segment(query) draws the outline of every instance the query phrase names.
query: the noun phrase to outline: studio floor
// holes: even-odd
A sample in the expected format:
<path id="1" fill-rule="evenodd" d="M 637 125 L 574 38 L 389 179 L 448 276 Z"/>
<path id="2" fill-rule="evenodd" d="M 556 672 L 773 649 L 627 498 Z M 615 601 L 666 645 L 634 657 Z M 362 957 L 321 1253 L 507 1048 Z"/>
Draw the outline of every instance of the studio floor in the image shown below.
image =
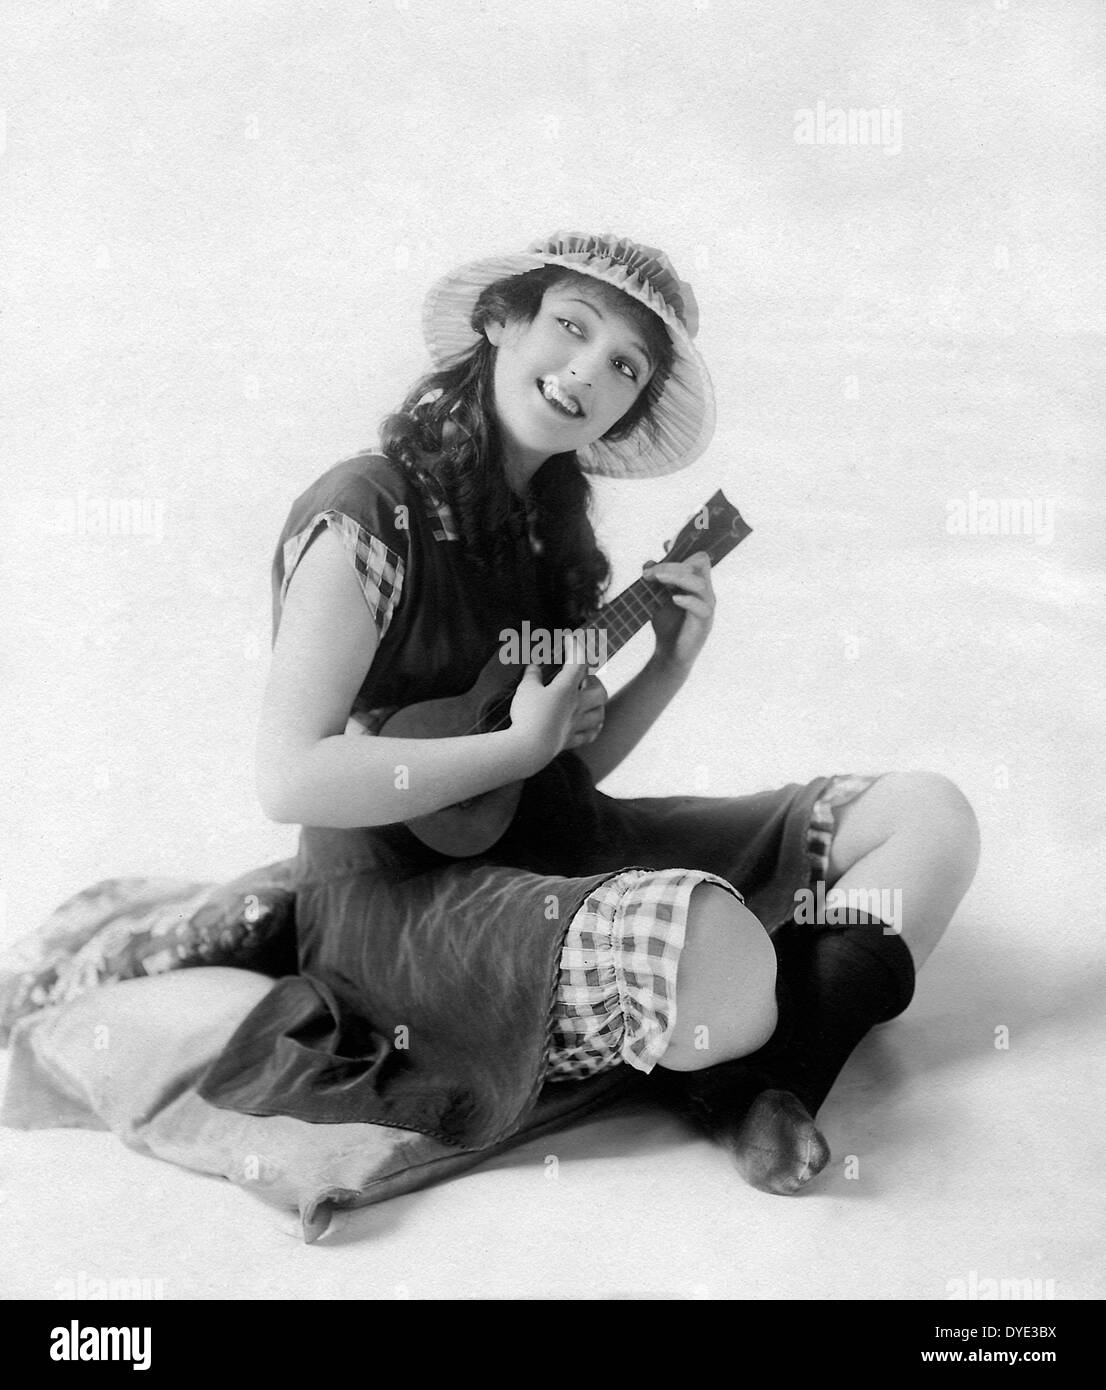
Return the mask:
<path id="1" fill-rule="evenodd" d="M 1055 883 L 1077 881 L 1086 861 L 1075 851 L 1027 865 L 1009 828 L 996 820 L 983 828 L 991 852 L 942 950 L 923 972 L 911 1011 L 865 1039 L 821 1115 L 834 1160 L 813 1186 L 797 1199 L 769 1197 L 744 1186 L 724 1155 L 674 1117 L 639 1105 L 591 1119 L 498 1157 L 467 1175 L 381 1205 L 339 1215 L 319 1244 L 302 1245 L 297 1224 L 227 1182 L 197 1175 L 128 1150 L 110 1132 L 0 1130 L 3 1248 L 20 1256 L 5 1261 L 0 1287 L 5 1298 L 51 1298 L 92 1280 L 145 1279 L 165 1298 L 822 1298 L 903 1299 L 990 1296 L 1003 1287 L 1047 1299 L 1102 1296 L 1103 1177 L 1101 1151 L 1102 941 L 1088 911 L 1057 896 Z"/>

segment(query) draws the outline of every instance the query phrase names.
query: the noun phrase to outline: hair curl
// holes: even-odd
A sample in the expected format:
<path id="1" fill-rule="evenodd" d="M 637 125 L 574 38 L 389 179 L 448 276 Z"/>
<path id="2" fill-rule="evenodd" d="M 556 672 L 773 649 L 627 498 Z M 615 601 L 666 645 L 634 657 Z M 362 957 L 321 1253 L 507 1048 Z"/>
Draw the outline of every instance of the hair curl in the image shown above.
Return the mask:
<path id="1" fill-rule="evenodd" d="M 548 266 L 492 283 L 478 297 L 470 322 L 479 337 L 473 348 L 453 363 L 420 377 L 398 408 L 381 422 L 381 452 L 406 468 L 436 480 L 453 509 L 467 554 L 486 574 L 513 575 L 518 562 L 511 525 L 512 509 L 518 504 L 506 480 L 494 407 L 493 376 L 496 350 L 483 331 L 488 322 L 532 322 L 549 287 L 578 275 L 565 267 Z M 598 544 L 590 519 L 592 488 L 573 451 L 550 456 L 531 479 L 527 506 L 531 531 L 540 544 L 536 568 L 540 599 L 552 626 L 576 628 L 591 620 L 599 609 L 610 580 L 610 563 Z M 670 369 L 674 350 L 661 319 L 630 296 L 591 277 L 579 277 L 596 286 L 641 329 L 655 368 L 649 383 L 605 438 L 623 439 L 638 428 L 654 431 L 652 409 Z"/>

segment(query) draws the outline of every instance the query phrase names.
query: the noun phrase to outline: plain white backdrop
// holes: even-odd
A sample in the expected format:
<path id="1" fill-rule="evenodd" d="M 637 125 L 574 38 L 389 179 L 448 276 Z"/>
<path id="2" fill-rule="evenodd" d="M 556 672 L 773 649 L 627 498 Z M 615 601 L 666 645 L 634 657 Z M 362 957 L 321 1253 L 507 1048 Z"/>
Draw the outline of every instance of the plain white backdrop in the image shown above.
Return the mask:
<path id="1" fill-rule="evenodd" d="M 1106 846 L 1102 830 L 1103 544 L 1102 13 L 1093 0 L 895 0 L 883 5 L 693 1 L 530 4 L 393 0 L 375 4 L 42 2 L 4 16 L 3 230 L 5 915 L 1 940 L 24 936 L 64 897 L 100 878 L 133 873 L 223 879 L 294 850 L 296 829 L 266 823 L 252 794 L 252 735 L 269 652 L 271 554 L 292 499 L 329 465 L 365 447 L 425 362 L 418 319 L 426 287 L 457 262 L 525 244 L 556 229 L 609 230 L 664 248 L 695 287 L 720 416 L 715 444 L 694 467 L 665 481 L 597 484 L 597 523 L 622 588 L 707 495 L 722 486 L 755 531 L 719 571 L 716 627 L 690 683 L 604 790 L 616 794 L 733 794 L 837 772 L 929 766 L 956 779 L 983 823 L 984 864 L 946 945 L 923 976 L 900 1064 L 917 1103 L 875 1202 L 898 1235 L 890 1274 L 859 1215 L 852 1293 L 936 1297 L 954 1276 L 1045 1272 L 1076 1297 L 1093 1290 L 1089 1251 L 1063 1230 L 1100 1201 L 1089 1027 L 1103 958 L 1095 889 Z M 520 1180 L 517 1162 L 403 1202 L 426 1214 Z M 811 1296 L 845 1287 L 805 1269 L 769 1238 L 780 1263 L 754 1289 Z M 664 1291 L 751 1288 L 692 1263 L 647 1285 Z M 665 1152 L 674 1193 L 688 1191 L 679 1165 L 721 1161 L 678 1134 Z M 102 1136 L 23 1136 L 27 1180 L 57 1148 Z M 966 1168 L 963 1212 L 945 1230 L 932 1204 Z M 647 634 L 606 668 L 613 691 L 648 655 Z M 208 1198 L 213 1184 L 158 1168 L 159 1179 Z M 51 1286 L 51 1242 L 20 1288 Z M 1000 1247 L 990 1204 L 1018 1207 Z M 446 1279 L 483 1291 L 463 1254 Z M 218 1200 L 248 1223 L 246 1200 L 228 1187 Z M 213 1292 L 175 1270 L 177 1297 Z M 405 1268 L 422 1269 L 390 1213 Z M 883 1134 L 879 1086 L 864 1131 Z M 1003 507 L 1000 535 L 985 533 L 990 502 Z M 1008 1053 L 990 1046 L 996 1027 L 1013 1029 Z M 92 1268 L 71 1250 L 57 1268 Z"/>

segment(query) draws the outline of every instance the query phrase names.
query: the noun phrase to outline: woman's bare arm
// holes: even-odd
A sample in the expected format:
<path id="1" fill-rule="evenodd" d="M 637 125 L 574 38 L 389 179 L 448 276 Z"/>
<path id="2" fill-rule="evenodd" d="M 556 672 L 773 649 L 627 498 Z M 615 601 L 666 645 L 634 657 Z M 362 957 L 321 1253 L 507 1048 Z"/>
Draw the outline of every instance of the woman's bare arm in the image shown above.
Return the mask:
<path id="1" fill-rule="evenodd" d="M 605 720 L 602 730 L 591 743 L 575 751 L 588 767 L 596 786 L 617 767 L 640 741 L 687 679 L 688 669 L 654 656 L 605 706 Z"/>
<path id="2" fill-rule="evenodd" d="M 379 825 L 408 820 L 535 773 L 550 756 L 514 726 L 499 732 L 434 739 L 397 738 L 344 734 L 350 710 L 378 648 L 377 629 L 339 539 L 328 528 L 317 536 L 299 562 L 286 593 L 259 722 L 256 747 L 256 789 L 263 812 L 275 821 L 338 828 Z"/>

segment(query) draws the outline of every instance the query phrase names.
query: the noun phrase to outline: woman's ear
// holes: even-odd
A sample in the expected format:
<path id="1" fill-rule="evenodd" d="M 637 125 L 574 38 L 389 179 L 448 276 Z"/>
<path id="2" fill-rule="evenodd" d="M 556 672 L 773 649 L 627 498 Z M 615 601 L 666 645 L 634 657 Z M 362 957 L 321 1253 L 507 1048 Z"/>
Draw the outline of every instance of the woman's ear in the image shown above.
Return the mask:
<path id="1" fill-rule="evenodd" d="M 494 346 L 499 347 L 506 328 L 506 324 L 489 317 L 483 324 L 483 332 L 490 343 Z"/>

